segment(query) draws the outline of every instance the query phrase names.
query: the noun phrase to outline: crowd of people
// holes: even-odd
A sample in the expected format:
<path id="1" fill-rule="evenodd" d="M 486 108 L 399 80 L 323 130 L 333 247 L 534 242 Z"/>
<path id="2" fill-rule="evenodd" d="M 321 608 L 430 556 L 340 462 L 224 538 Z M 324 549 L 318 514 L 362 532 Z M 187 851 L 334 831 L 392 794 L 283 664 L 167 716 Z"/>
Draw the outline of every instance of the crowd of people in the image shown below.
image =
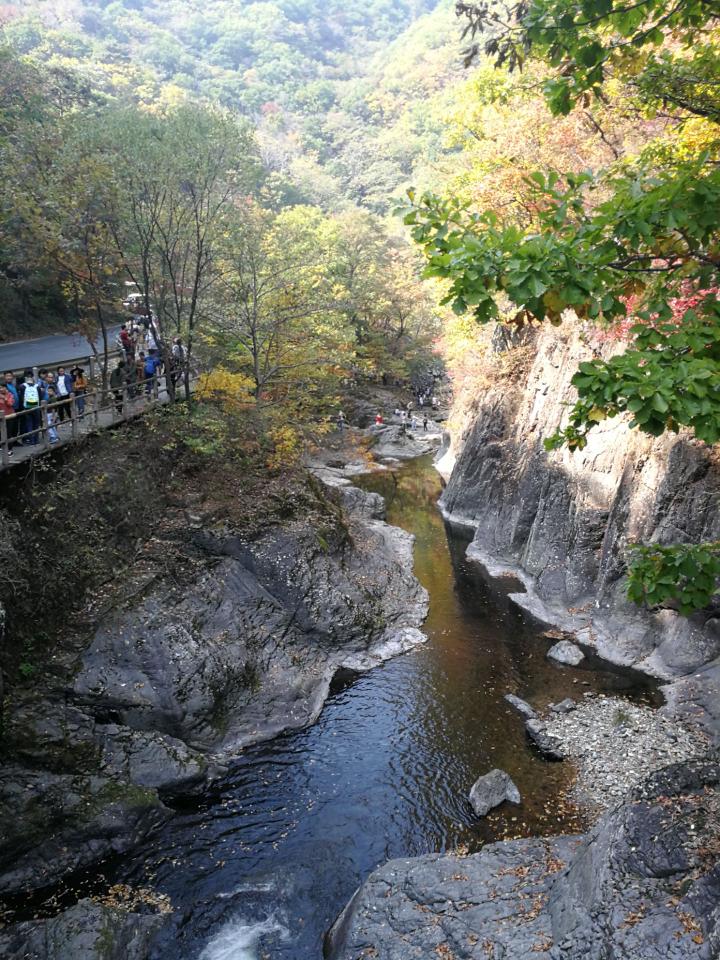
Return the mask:
<path id="1" fill-rule="evenodd" d="M 60 365 L 56 370 L 41 368 L 36 374 L 33 369 L 26 369 L 21 376 L 7 370 L 0 378 L 0 411 L 5 417 L 9 456 L 13 455 L 13 448 L 20 444 L 33 446 L 40 443 L 43 430 L 42 408 L 45 403 L 47 435 L 50 444 L 59 443 L 58 426 L 73 419 L 73 405 L 76 415 L 81 418 L 85 415 L 86 398 L 92 387 L 84 368 L 78 365 L 69 370 Z M 186 352 L 180 337 L 174 339 L 170 353 L 170 369 L 166 372 L 164 362 L 150 329 L 140 337 L 141 328 L 123 324 L 117 338 L 122 355 L 110 374 L 109 383 L 113 401 L 118 412 L 122 413 L 126 397 L 133 399 L 143 393 L 148 397 L 156 387 L 159 377 L 166 373 L 173 386 L 181 376 L 186 360 Z M 146 346 L 146 350 L 140 349 L 141 344 Z"/>
<path id="2" fill-rule="evenodd" d="M 0 379 L 0 410 L 6 418 L 9 456 L 13 454 L 13 447 L 18 443 L 33 445 L 39 444 L 42 429 L 41 404 L 48 404 L 47 415 L 48 438 L 51 444 L 59 441 L 57 426 L 64 421 L 71 419 L 73 398 L 79 415 L 84 415 L 86 397 L 90 386 L 84 368 L 77 366 L 69 370 L 60 365 L 55 372 L 42 367 L 36 376 L 32 369 L 25 370 L 24 374 L 17 376 L 11 371 L 7 371 Z"/>
<path id="3" fill-rule="evenodd" d="M 415 401 L 411 400 L 404 405 L 396 407 L 393 411 L 394 422 L 399 423 L 403 434 L 409 431 L 418 431 L 427 432 L 431 421 L 428 409 L 436 412 L 439 408 L 439 401 L 435 393 L 430 391 L 415 391 L 416 400 L 421 409 L 415 413 Z M 339 410 L 336 419 L 337 428 L 342 434 L 347 426 L 347 418 L 343 411 Z M 385 418 L 382 412 L 378 411 L 374 419 L 374 427 L 380 427 L 385 425 Z"/>

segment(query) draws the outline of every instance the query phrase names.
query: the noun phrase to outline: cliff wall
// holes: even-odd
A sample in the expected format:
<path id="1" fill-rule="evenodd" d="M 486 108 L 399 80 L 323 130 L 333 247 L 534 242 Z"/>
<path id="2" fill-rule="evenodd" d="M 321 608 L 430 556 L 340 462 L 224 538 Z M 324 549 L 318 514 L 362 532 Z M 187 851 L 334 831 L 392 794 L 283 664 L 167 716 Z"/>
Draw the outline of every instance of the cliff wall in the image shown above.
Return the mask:
<path id="1" fill-rule="evenodd" d="M 612 347 L 588 344 L 580 328 L 527 330 L 510 345 L 507 337 L 495 335 L 489 348 L 489 366 L 497 366 L 497 354 L 521 356 L 520 376 L 516 362 L 512 376 L 496 376 L 469 396 L 466 390 L 451 420 L 461 424 L 439 466 L 450 476 L 440 505 L 448 518 L 471 526 L 477 531 L 468 553 L 495 575 L 514 573 L 522 581 L 526 592 L 513 595 L 516 602 L 542 621 L 574 632 L 580 642 L 596 647 L 603 656 L 671 681 L 666 691 L 671 709 L 692 714 L 720 734 L 720 610 L 710 609 L 686 619 L 670 609 L 642 611 L 625 599 L 627 548 L 632 541 L 670 543 L 720 539 L 720 459 L 717 451 L 683 433 L 654 439 L 628 427 L 626 417 L 606 421 L 593 431 L 585 451 L 546 453 L 542 441 L 559 428 L 576 396 L 570 381 L 580 362 Z"/>

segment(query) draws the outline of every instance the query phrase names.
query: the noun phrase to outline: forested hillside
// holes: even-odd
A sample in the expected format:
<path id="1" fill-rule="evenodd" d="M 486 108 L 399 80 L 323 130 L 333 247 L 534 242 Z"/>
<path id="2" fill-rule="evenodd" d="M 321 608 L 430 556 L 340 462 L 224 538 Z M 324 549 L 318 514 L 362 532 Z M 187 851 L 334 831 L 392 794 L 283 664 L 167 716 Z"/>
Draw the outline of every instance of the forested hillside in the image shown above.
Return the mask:
<path id="1" fill-rule="evenodd" d="M 310 4 L 233 2 L 122 4 L 36 2 L 0 8 L 4 29 L 0 161 L 7 185 L 0 236 L 0 332 L 11 338 L 62 325 L 89 333 L 118 319 L 124 285 L 132 281 L 156 307 L 162 335 L 184 334 L 191 346 L 222 358 L 239 378 L 233 385 L 257 395 L 302 385 L 303 402 L 314 410 L 353 369 L 403 375 L 429 361 L 436 326 L 431 293 L 420 281 L 421 258 L 404 237 L 399 220 L 385 217 L 411 181 L 414 165 L 443 150 L 440 117 L 431 100 L 459 70 L 457 31 L 447 3 L 426 15 L 435 4 L 340 4 L 318 11 Z M 262 289 L 248 287 L 248 271 L 258 265 L 266 280 Z M 184 186 L 200 174 L 207 179 L 192 197 Z M 189 230 L 201 218 L 201 241 Z"/>
<path id="2" fill-rule="evenodd" d="M 201 6 L 191 0 L 145 3 L 31 2 L 0 7 L 6 41 L 17 51 L 57 68 L 70 70 L 99 96 L 128 98 L 158 111 L 191 98 L 221 106 L 250 118 L 258 133 L 267 170 L 272 174 L 273 199 L 279 203 L 306 200 L 328 204 L 347 197 L 384 213 L 398 187 L 406 183 L 414 159 L 431 154 L 439 136 L 439 118 L 426 111 L 424 100 L 460 70 L 457 46 L 458 32 L 448 0 L 405 3 L 253 3 L 242 0 L 214 0 Z M 436 16 L 422 16 L 435 8 Z"/>

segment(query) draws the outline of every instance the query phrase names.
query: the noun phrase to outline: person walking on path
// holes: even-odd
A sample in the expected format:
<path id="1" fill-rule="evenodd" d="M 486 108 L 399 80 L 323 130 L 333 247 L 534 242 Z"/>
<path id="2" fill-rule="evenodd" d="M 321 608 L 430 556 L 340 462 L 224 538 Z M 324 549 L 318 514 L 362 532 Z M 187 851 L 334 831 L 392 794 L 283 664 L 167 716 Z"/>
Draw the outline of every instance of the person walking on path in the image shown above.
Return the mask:
<path id="1" fill-rule="evenodd" d="M 22 433 L 27 435 L 23 437 L 23 444 L 35 445 L 39 443 L 42 424 L 40 408 L 41 401 L 47 399 L 46 387 L 41 380 L 36 380 L 32 370 L 27 368 L 19 390 L 21 405 L 24 414 L 23 418 Z"/>
<path id="2" fill-rule="evenodd" d="M 346 425 L 346 418 L 344 412 L 340 410 L 337 417 L 337 425 L 340 432 L 343 433 Z"/>
<path id="3" fill-rule="evenodd" d="M 122 323 L 117 339 L 117 346 L 123 350 L 126 360 L 131 361 L 134 355 L 134 343 L 127 329 L 127 325 Z"/>
<path id="4" fill-rule="evenodd" d="M 54 444 L 58 442 L 59 438 L 56 427 L 58 416 L 56 412 L 58 408 L 56 404 L 57 398 L 57 388 L 52 386 L 48 388 L 48 403 L 47 414 L 48 438 L 50 443 Z"/>
<path id="5" fill-rule="evenodd" d="M 144 367 L 145 387 L 145 392 L 148 397 L 151 394 L 154 382 L 162 365 L 162 361 L 155 349 L 151 349 L 145 359 Z"/>
<path id="6" fill-rule="evenodd" d="M 7 421 L 7 427 L 9 443 L 9 447 L 15 445 L 20 423 L 19 413 L 20 407 L 20 401 L 17 387 L 15 377 L 12 371 L 7 371 L 4 376 L 4 382 L 7 390 L 13 400 L 13 411 L 16 415 Z"/>
<path id="7" fill-rule="evenodd" d="M 186 352 L 180 337 L 176 336 L 173 340 L 173 344 L 171 352 L 171 369 L 170 374 L 173 389 L 180 378 L 186 361 Z"/>

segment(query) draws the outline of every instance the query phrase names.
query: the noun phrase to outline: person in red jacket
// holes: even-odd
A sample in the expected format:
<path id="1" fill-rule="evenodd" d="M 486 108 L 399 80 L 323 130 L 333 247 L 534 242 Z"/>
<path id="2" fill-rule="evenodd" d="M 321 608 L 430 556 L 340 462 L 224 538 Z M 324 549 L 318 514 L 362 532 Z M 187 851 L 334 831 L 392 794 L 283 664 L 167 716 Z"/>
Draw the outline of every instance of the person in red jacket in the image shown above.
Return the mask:
<path id="1" fill-rule="evenodd" d="M 7 417 L 12 416 L 15 412 L 15 399 L 5 384 L 0 384 L 0 411 Z M 11 457 L 13 454 L 11 443 L 16 431 L 11 428 L 11 424 L 14 426 L 16 422 L 14 417 L 8 424 L 8 437 L 10 441 L 8 444 L 8 453 Z"/>

